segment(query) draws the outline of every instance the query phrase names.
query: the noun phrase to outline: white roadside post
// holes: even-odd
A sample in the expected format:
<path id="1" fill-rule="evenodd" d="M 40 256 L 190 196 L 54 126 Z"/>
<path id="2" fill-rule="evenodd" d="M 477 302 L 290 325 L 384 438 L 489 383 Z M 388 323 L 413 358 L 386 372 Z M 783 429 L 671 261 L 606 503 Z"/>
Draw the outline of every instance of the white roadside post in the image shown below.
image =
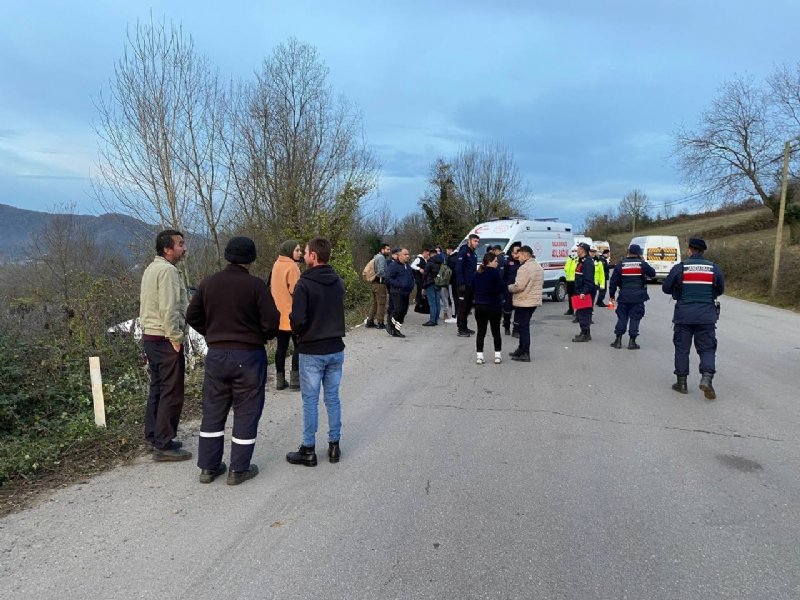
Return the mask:
<path id="1" fill-rule="evenodd" d="M 106 427 L 104 400 L 102 385 L 102 378 L 99 357 L 95 356 L 89 358 L 90 375 L 92 388 L 92 392 L 94 403 L 94 414 L 96 426 L 101 427 Z"/>

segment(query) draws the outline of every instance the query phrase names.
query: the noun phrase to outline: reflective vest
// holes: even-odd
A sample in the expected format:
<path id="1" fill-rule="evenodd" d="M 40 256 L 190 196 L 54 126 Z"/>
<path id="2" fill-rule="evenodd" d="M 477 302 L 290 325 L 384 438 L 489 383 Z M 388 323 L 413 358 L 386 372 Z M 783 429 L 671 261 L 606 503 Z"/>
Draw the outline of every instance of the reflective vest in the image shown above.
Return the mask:
<path id="1" fill-rule="evenodd" d="M 616 268 L 620 269 L 620 289 L 644 289 L 646 286 L 646 279 L 643 273 L 642 266 L 643 260 L 636 258 L 625 258 L 619 262 Z"/>
<path id="2" fill-rule="evenodd" d="M 703 258 L 691 257 L 683 262 L 682 284 L 680 293 L 679 302 L 684 303 L 714 303 L 714 263 Z"/>
<path id="3" fill-rule="evenodd" d="M 605 288 L 605 270 L 602 261 L 598 260 L 594 260 L 595 266 L 595 270 L 594 281 L 597 286 L 603 289 Z"/>
<path id="4" fill-rule="evenodd" d="M 578 263 L 578 259 L 572 256 L 568 256 L 564 265 L 565 279 L 567 281 L 575 281 L 576 270 Z"/>

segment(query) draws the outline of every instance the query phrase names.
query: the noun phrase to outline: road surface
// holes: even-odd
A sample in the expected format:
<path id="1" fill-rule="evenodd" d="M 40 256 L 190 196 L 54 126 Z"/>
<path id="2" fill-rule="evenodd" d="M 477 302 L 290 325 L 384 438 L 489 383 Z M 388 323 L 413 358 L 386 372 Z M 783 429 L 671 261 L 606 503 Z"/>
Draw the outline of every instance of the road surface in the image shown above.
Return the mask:
<path id="1" fill-rule="evenodd" d="M 533 316 L 533 362 L 475 365 L 474 338 L 457 338 L 455 325 L 422 328 L 423 316 L 410 313 L 404 341 L 360 327 L 348 334 L 343 392 L 342 462 L 332 465 L 322 458 L 316 468 L 288 465 L 283 456 L 298 445 L 301 426 L 300 394 L 270 391 L 254 458 L 262 474 L 238 487 L 225 486 L 225 478 L 201 486 L 195 463 L 153 463 L 147 458 L 58 492 L 38 506 L 0 520 L 0 598 L 105 598 L 434 599 L 622 598 L 661 599 L 800 599 L 800 412 L 796 382 L 800 372 L 800 315 L 724 297 L 720 326 L 716 401 L 706 401 L 698 388 L 697 357 L 693 354 L 689 396 L 672 392 L 671 301 L 653 285 L 637 351 L 611 349 L 614 313 L 598 308 L 591 344 L 570 343 L 578 328 L 562 315 L 565 305 L 546 302 Z M 197 423 L 182 428 L 189 449 L 196 450 Z M 317 448 L 327 447 L 323 416 Z M 514 348 L 512 338 L 504 336 L 504 355 Z"/>

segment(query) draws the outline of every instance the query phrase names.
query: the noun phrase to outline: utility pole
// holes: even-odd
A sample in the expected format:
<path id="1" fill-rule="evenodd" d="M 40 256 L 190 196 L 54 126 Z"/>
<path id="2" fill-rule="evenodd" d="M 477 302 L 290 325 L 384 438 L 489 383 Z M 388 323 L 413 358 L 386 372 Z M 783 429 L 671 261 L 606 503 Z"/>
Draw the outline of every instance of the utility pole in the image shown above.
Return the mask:
<path id="1" fill-rule="evenodd" d="M 791 144 L 787 141 L 785 144 L 780 203 L 775 245 L 773 271 L 770 292 L 770 300 L 773 301 L 777 292 L 778 275 L 779 269 L 783 228 L 788 182 L 788 167 L 791 148 Z"/>

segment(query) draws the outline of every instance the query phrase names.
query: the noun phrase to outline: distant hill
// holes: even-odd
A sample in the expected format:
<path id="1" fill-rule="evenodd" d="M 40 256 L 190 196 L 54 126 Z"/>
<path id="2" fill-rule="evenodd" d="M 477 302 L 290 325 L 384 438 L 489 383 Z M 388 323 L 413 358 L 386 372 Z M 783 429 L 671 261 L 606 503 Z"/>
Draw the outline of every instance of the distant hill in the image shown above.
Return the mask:
<path id="1" fill-rule="evenodd" d="M 16 208 L 5 204 L 0 204 L 0 263 L 17 262 L 26 258 L 26 248 L 30 246 L 33 236 L 39 232 L 54 218 L 55 214 Z M 125 215 L 109 213 L 97 216 L 87 215 L 71 215 L 82 226 L 95 235 L 97 244 L 110 244 L 117 249 L 130 249 L 140 247 L 142 239 L 152 239 L 157 226 L 149 225 L 137 219 Z"/>

